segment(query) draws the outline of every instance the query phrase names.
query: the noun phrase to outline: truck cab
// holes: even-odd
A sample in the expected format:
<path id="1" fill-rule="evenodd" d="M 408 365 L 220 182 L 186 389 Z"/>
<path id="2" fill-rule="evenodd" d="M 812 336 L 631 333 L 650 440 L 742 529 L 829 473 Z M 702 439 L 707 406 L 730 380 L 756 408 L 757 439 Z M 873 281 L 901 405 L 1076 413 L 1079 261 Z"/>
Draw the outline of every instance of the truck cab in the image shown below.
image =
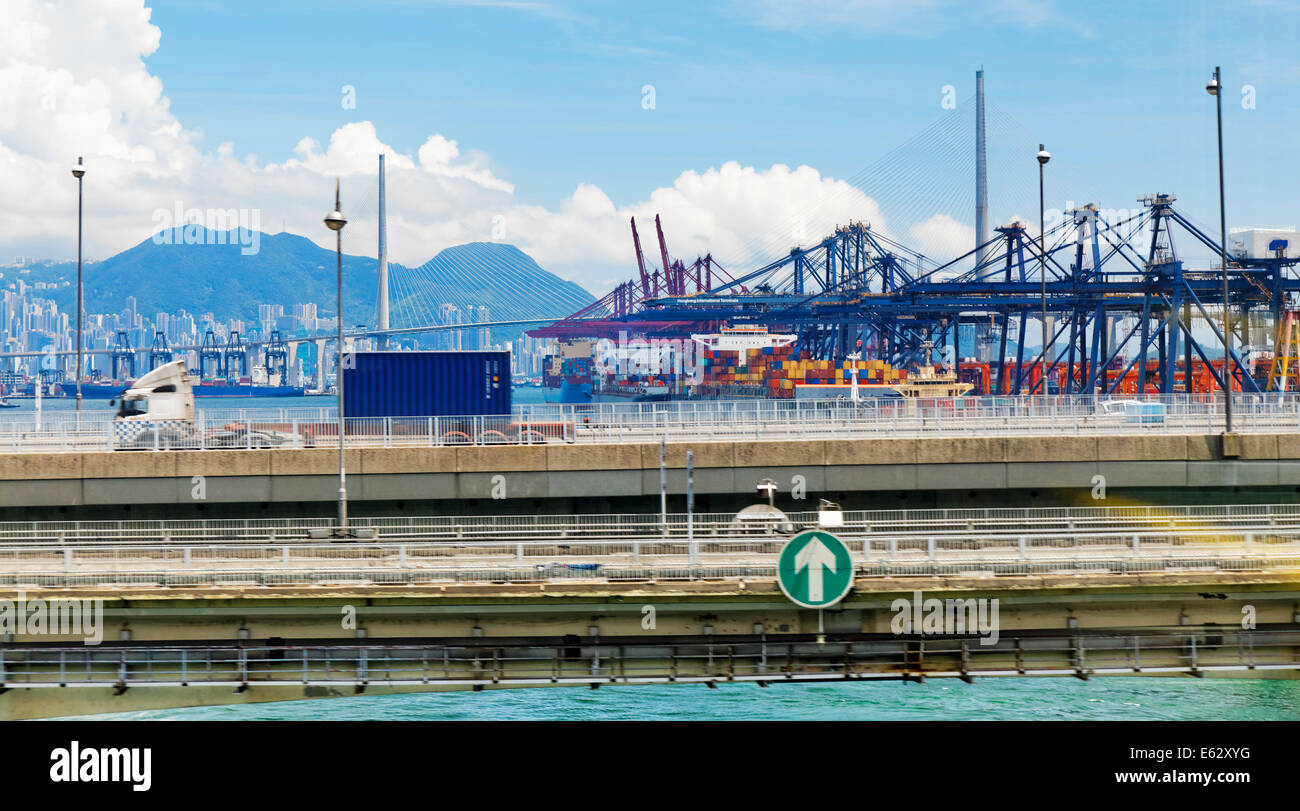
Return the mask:
<path id="1" fill-rule="evenodd" d="M 183 359 L 162 365 L 139 378 L 123 393 L 117 416 L 121 420 L 139 421 L 180 420 L 192 423 L 194 418 L 193 378 L 189 376 Z"/>
<path id="2" fill-rule="evenodd" d="M 115 421 L 114 434 L 119 447 L 156 446 L 161 442 L 170 446 L 194 433 L 194 378 L 188 374 L 184 360 L 178 360 L 163 365 L 140 377 L 122 394 Z"/>

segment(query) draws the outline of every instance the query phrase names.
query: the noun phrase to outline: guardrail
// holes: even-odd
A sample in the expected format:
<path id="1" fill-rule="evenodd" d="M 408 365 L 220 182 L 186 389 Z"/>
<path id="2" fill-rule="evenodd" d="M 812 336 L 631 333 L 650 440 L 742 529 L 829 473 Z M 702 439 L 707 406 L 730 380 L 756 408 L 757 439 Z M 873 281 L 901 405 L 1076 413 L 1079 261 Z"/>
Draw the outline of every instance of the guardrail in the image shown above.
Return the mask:
<path id="1" fill-rule="evenodd" d="M 986 536 L 1070 532 L 1102 532 L 1225 529 L 1263 533 L 1277 528 L 1300 527 L 1300 504 L 931 509 L 921 510 L 851 510 L 840 513 L 842 525 L 831 530 L 840 536 L 981 534 Z M 687 514 L 637 514 L 462 516 L 351 517 L 351 528 L 373 530 L 377 538 L 393 540 L 533 540 L 595 538 L 638 538 L 733 536 L 774 533 L 784 528 L 770 522 L 739 521 L 732 513 L 696 513 L 689 527 Z M 0 543 L 48 544 L 253 542 L 308 541 L 310 530 L 331 530 L 336 522 L 331 518 L 287 518 L 283 519 L 241 519 L 0 522 Z M 822 513 L 811 511 L 788 512 L 788 530 L 819 526 Z"/>
<path id="2" fill-rule="evenodd" d="M 518 582 L 735 579 L 740 578 L 772 579 L 784 540 L 729 539 L 680 541 L 652 540 L 488 543 L 326 544 L 74 547 L 0 546 L 0 585 L 45 587 L 99 585 L 264 585 L 318 583 Z M 1139 573 L 1178 570 L 1275 570 L 1300 568 L 1300 532 L 1256 535 L 1161 533 L 1035 538 L 866 538 L 845 540 L 861 577 L 1086 573 Z"/>
<path id="3" fill-rule="evenodd" d="M 991 645 L 974 638 L 904 636 L 892 639 L 829 638 L 819 642 L 767 634 L 711 639 L 680 639 L 627 643 L 587 638 L 564 642 L 537 639 L 525 645 L 478 644 L 273 646 L 252 644 L 216 646 L 177 645 L 15 648 L 0 650 L 0 686 L 29 688 L 226 686 L 243 689 L 253 685 L 327 685 L 416 687 L 425 685 L 524 686 L 753 681 L 763 682 L 862 679 L 957 678 L 1054 675 L 1079 677 L 1155 673 L 1253 672 L 1257 676 L 1300 669 L 1300 632 L 1190 629 L 1174 633 L 1076 633 L 1066 636 L 1002 636 Z"/>
<path id="4" fill-rule="evenodd" d="M 990 397 L 934 399 L 869 398 L 857 402 L 790 400 L 698 401 L 641 404 L 550 405 L 522 406 L 512 416 L 387 417 L 346 419 L 344 442 L 349 447 L 431 447 L 509 444 L 525 445 L 716 441 L 759 441 L 885 437 L 1071 435 L 1162 433 L 1215 434 L 1223 429 L 1222 398 L 1211 395 L 1169 395 L 1129 401 L 1076 395 L 1055 397 Z M 127 424 L 113 421 L 111 413 L 77 415 L 67 412 L 0 418 L 0 449 L 14 453 L 123 450 L 303 448 L 338 445 L 338 430 L 331 409 L 248 409 L 244 410 L 201 410 L 192 426 L 166 421 Z M 1234 430 L 1244 433 L 1300 431 L 1300 394 L 1272 393 L 1234 396 Z"/>

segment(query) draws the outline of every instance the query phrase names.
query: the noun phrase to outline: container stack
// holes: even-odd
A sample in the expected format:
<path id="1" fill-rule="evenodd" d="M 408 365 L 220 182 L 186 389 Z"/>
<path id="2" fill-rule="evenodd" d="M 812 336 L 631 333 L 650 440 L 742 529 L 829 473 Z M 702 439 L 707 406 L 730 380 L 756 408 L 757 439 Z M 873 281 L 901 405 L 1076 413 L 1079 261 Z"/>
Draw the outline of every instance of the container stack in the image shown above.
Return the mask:
<path id="1" fill-rule="evenodd" d="M 852 370 L 856 365 L 859 383 L 896 383 L 905 378 L 905 372 L 891 368 L 889 364 L 882 360 L 834 361 L 811 359 L 807 352 L 797 351 L 793 345 L 777 347 L 767 347 L 745 350 L 745 364 L 740 364 L 740 351 L 704 350 L 704 387 L 709 393 L 721 396 L 752 392 L 775 398 L 794 398 L 794 388 L 800 384 L 849 384 L 852 380 Z"/>

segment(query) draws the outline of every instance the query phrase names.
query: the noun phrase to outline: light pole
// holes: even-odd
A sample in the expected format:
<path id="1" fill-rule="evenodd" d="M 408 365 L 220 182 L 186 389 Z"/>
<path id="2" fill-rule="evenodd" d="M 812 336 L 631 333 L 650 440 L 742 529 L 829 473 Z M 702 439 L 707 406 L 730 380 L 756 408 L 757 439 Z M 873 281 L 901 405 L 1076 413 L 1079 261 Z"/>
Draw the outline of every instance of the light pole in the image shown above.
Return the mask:
<path id="1" fill-rule="evenodd" d="M 1044 167 L 1051 157 L 1042 143 L 1036 156 L 1039 168 L 1040 206 L 1040 273 L 1041 291 L 1042 365 L 1041 383 L 1043 396 L 1047 395 L 1047 384 L 1048 366 L 1047 357 L 1049 337 L 1047 314 L 1044 217 Z"/>
<path id="2" fill-rule="evenodd" d="M 1225 434 L 1232 434 L 1232 334 L 1230 310 L 1228 272 L 1226 250 L 1226 225 L 1224 179 L 1220 67 L 1216 66 L 1213 77 L 1206 87 L 1206 91 L 1216 99 L 1218 151 L 1221 236 L 1221 270 L 1223 291 L 1224 345 L 1225 349 L 1223 381 L 1225 414 Z"/>
<path id="3" fill-rule="evenodd" d="M 82 179 L 86 171 L 80 155 L 71 172 L 78 182 L 78 224 L 77 257 L 76 324 L 76 368 L 74 374 L 76 385 L 76 396 L 75 409 L 79 418 L 82 406 L 82 387 L 81 382 L 83 363 L 82 347 L 83 299 L 82 265 Z M 40 385 L 38 373 L 37 387 Z"/>
<path id="4" fill-rule="evenodd" d="M 338 534 L 346 537 L 348 533 L 348 520 L 347 515 L 344 440 L 345 423 L 344 400 L 344 350 L 342 297 L 343 293 L 341 249 L 341 231 L 347 222 L 340 210 L 339 181 L 336 179 L 336 198 L 334 210 L 327 215 L 324 221 L 328 228 L 336 233 L 337 283 L 337 333 L 338 361 L 336 369 L 336 383 L 338 422 L 338 460 L 339 480 L 338 503 Z"/>

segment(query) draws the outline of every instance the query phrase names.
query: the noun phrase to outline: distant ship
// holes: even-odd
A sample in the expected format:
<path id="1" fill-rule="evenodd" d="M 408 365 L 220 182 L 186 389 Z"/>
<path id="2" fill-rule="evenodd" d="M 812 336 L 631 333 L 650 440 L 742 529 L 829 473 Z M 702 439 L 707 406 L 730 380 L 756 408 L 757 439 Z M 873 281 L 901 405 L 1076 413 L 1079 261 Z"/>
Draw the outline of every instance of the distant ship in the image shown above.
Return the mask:
<path id="1" fill-rule="evenodd" d="M 194 386 L 194 396 L 199 397 L 289 397 L 304 396 L 305 387 L 281 385 L 256 384 L 249 382 L 230 382 L 222 380 L 205 380 Z M 95 383 L 83 382 L 81 386 L 83 399 L 109 399 L 116 398 L 132 385 L 130 381 L 106 383 L 100 382 Z M 66 381 L 51 387 L 50 396 L 75 397 L 76 387 L 74 382 Z"/>
<path id="2" fill-rule="evenodd" d="M 944 398 L 961 397 L 971 391 L 973 384 L 959 381 L 956 375 L 933 365 L 927 364 L 917 367 L 919 371 L 891 388 L 904 398 Z"/>
<path id="3" fill-rule="evenodd" d="M 718 333 L 698 334 L 690 335 L 693 341 L 706 349 L 717 351 L 737 351 L 741 365 L 744 365 L 747 350 L 786 346 L 795 342 L 798 336 L 794 334 L 773 334 L 761 325 L 737 325 L 729 327 L 722 327 Z"/>

